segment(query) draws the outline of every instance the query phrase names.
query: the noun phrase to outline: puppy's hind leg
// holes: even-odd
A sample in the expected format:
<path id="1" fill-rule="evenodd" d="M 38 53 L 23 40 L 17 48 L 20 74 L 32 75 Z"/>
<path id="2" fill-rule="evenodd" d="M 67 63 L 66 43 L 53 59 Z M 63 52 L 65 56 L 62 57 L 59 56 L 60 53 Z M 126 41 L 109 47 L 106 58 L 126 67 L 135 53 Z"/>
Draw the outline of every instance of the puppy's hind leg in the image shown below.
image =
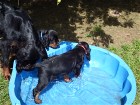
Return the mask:
<path id="1" fill-rule="evenodd" d="M 42 100 L 39 99 L 40 92 L 48 85 L 50 77 L 47 75 L 45 75 L 44 73 L 40 75 L 39 74 L 39 78 L 37 86 L 33 89 L 33 95 L 35 103 L 38 104 L 42 103 Z"/>

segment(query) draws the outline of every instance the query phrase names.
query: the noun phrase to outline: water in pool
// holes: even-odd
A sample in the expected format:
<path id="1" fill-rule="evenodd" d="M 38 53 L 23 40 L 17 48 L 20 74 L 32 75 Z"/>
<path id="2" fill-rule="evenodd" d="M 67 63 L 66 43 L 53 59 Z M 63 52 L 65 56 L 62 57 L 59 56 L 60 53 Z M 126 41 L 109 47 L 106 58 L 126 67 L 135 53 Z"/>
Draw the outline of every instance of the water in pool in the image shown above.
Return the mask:
<path id="1" fill-rule="evenodd" d="M 40 96 L 40 100 L 41 99 L 43 104 L 48 105 L 59 105 L 57 104 L 64 105 L 121 105 L 121 94 L 120 94 L 122 90 L 121 87 L 118 86 L 115 79 L 111 77 L 108 73 L 101 69 L 93 67 L 87 68 L 89 67 L 83 66 L 80 76 L 78 78 L 72 77 L 72 81 L 68 83 L 64 82 L 61 78 L 53 81 L 43 90 Z M 26 105 L 35 105 L 34 100 L 32 95 L 32 91 L 37 84 L 38 78 L 36 77 L 37 73 L 37 69 L 36 72 L 34 72 L 26 77 L 23 76 L 22 73 L 20 75 L 22 79 L 21 84 L 21 90 L 20 95 L 24 103 L 25 101 Z"/>

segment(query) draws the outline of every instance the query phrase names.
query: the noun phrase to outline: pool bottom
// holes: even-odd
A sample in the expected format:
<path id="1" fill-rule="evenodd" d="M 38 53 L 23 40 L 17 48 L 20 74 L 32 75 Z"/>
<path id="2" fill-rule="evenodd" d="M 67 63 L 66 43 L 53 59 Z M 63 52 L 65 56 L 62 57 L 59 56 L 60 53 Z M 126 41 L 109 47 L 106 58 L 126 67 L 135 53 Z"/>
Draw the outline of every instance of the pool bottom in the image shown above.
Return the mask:
<path id="1" fill-rule="evenodd" d="M 91 68 L 83 67 L 83 68 L 79 77 L 77 78 L 73 77 L 73 75 L 71 75 L 72 79 L 72 81 L 68 83 L 64 82 L 62 78 L 60 76 L 60 78 L 53 81 L 42 91 L 40 95 L 40 99 L 41 99 L 43 104 L 41 105 L 54 105 L 58 104 L 72 105 L 84 105 L 82 104 L 95 105 L 121 105 L 121 98 L 122 100 L 121 93 L 122 89 L 117 84 L 115 79 L 111 77 L 108 73 L 101 69 L 93 67 Z M 36 86 L 38 81 L 37 74 L 37 68 L 36 70 L 29 72 L 23 72 L 17 76 L 18 80 L 20 78 L 21 80 L 19 96 L 22 97 L 19 99 L 23 101 L 20 101 L 26 105 L 35 105 L 32 93 L 32 91 L 35 87 Z"/>

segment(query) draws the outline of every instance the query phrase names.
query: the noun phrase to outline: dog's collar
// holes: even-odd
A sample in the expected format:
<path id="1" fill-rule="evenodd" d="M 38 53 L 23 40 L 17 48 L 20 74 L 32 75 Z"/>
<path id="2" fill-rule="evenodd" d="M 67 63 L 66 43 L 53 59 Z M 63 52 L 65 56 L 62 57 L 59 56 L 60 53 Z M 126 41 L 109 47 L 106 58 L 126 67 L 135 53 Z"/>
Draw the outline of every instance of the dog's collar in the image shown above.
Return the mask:
<path id="1" fill-rule="evenodd" d="M 77 45 L 81 47 L 85 50 L 85 52 L 87 55 L 87 51 L 86 48 L 82 45 Z"/>

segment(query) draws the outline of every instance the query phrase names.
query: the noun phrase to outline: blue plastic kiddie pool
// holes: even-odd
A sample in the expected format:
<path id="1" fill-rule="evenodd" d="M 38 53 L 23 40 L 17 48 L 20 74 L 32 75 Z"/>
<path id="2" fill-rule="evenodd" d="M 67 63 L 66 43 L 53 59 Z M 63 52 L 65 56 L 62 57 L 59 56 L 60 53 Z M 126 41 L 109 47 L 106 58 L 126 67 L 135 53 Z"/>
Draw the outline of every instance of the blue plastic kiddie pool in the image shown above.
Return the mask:
<path id="1" fill-rule="evenodd" d="M 91 60 L 90 62 L 85 59 L 84 62 L 83 67 L 82 67 L 80 76 L 77 78 L 73 77 L 71 72 L 70 76 L 72 77 L 72 81 L 67 83 L 65 82 L 64 81 L 61 77 L 53 81 L 42 91 L 40 95 L 40 99 L 42 100 L 42 104 L 40 105 L 132 105 L 136 95 L 136 82 L 133 73 L 126 63 L 118 56 L 112 53 L 107 50 L 97 47 L 93 46 L 90 46 L 91 50 Z M 38 79 L 37 74 L 38 69 L 34 69 L 34 70 L 29 72 L 25 71 L 23 71 L 19 74 L 17 74 L 15 66 L 16 66 L 16 60 L 13 65 L 13 70 L 11 78 L 9 85 L 9 92 L 10 98 L 12 105 L 36 105 L 33 98 L 32 91 L 37 84 Z M 49 56 L 58 55 L 68 51 L 75 47 L 77 43 L 62 41 L 60 44 L 59 48 L 55 49 L 50 48 L 47 52 Z"/>

